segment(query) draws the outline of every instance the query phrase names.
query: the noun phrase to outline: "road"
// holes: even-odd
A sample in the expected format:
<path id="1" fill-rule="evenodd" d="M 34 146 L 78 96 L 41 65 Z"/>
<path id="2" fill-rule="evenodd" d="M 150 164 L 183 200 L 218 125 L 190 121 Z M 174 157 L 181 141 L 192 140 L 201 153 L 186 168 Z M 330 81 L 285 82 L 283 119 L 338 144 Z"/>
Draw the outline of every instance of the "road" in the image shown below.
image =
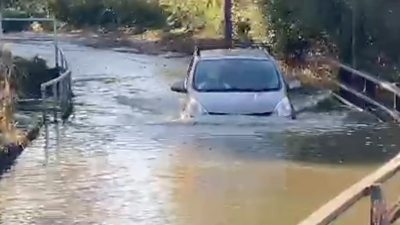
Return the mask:
<path id="1" fill-rule="evenodd" d="M 311 110 L 300 114 L 297 121 L 287 121 L 268 118 L 228 118 L 210 119 L 193 124 L 179 121 L 179 108 L 181 96 L 169 91 L 169 85 L 183 77 L 188 59 L 131 54 L 110 49 L 95 49 L 70 43 L 61 43 L 73 70 L 75 111 L 70 121 L 59 127 L 59 140 L 51 126 L 50 140 L 47 145 L 43 135 L 24 152 L 13 169 L 2 177 L 0 184 L 0 223 L 9 225 L 32 224 L 50 225 L 57 224 L 104 224 L 119 225 L 124 224 L 169 225 L 222 225 L 295 224 L 332 197 L 397 153 L 400 144 L 399 129 L 389 124 L 382 124 L 361 113 L 339 108 L 328 110 Z M 42 57 L 51 59 L 51 42 L 23 42 L 11 45 L 15 54 L 29 56 L 39 53 Z M 323 94 L 317 93 L 295 96 L 295 107 L 300 108 L 308 105 Z M 351 214 L 347 221 L 358 221 L 368 210 Z"/>

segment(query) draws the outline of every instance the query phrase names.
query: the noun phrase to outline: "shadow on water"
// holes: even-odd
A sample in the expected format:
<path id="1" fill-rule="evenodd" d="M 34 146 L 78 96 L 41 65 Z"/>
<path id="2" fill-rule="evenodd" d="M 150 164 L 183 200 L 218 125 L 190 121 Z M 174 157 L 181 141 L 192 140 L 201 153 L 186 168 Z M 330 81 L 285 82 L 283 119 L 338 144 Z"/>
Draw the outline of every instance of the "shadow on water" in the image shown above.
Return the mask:
<path id="1" fill-rule="evenodd" d="M 230 155 L 234 158 L 258 160 L 286 160 L 313 163 L 337 165 L 352 165 L 356 164 L 365 165 L 370 163 L 375 164 L 383 163 L 398 153 L 398 146 L 400 142 L 395 138 L 400 131 L 396 126 L 365 123 L 367 121 L 345 121 L 350 120 L 348 112 L 339 111 L 336 115 L 332 111 L 324 117 L 322 113 L 316 114 L 308 113 L 304 117 L 300 115 L 298 121 L 289 121 L 263 118 L 251 119 L 247 118 L 223 119 L 219 123 L 214 117 L 211 121 L 179 122 L 172 123 L 168 126 L 175 128 L 164 128 L 168 134 L 159 134 L 156 140 L 168 142 L 177 142 L 190 147 L 196 151 L 211 151 L 226 155 Z M 333 116 L 339 121 L 326 121 Z M 258 120 L 266 120 L 261 122 Z"/>
<path id="2" fill-rule="evenodd" d="M 300 133 L 288 132 L 285 136 L 285 148 L 289 159 L 308 162 L 350 165 L 355 164 L 365 165 L 370 164 L 380 164 L 387 161 L 399 153 L 398 147 L 399 143 L 396 138 L 400 132 L 398 127 L 375 126 L 367 126 L 369 127 L 350 128 L 345 131 L 323 133 L 312 135 L 305 135 Z M 388 129 L 391 132 L 388 134 Z"/>

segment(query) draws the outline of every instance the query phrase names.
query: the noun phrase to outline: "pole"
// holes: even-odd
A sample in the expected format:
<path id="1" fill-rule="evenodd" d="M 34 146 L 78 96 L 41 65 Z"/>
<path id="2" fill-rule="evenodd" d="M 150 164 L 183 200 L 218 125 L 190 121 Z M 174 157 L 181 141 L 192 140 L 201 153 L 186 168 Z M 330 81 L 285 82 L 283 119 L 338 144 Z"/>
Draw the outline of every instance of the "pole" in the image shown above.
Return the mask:
<path id="1" fill-rule="evenodd" d="M 356 38 L 357 16 L 357 5 L 356 0 L 353 0 L 352 20 L 352 65 L 354 69 L 357 69 L 356 49 Z"/>
<path id="2" fill-rule="evenodd" d="M 59 66 L 59 53 L 58 48 L 57 31 L 57 24 L 56 19 L 57 18 L 53 17 L 53 30 L 55 51 L 55 65 L 57 69 Z"/>
<path id="3" fill-rule="evenodd" d="M 233 27 L 232 22 L 232 9 L 233 5 L 232 1 L 234 0 L 225 0 L 224 9 L 225 30 L 225 40 L 229 46 L 232 46 Z"/>
<path id="4" fill-rule="evenodd" d="M 4 38 L 3 37 L 3 25 L 2 27 L 3 23 L 3 20 L 2 13 L 0 10 L 0 39 Z"/>
<path id="5" fill-rule="evenodd" d="M 0 39 L 4 38 L 3 37 L 3 18 L 2 14 L 4 5 L 3 6 L 3 1 L 0 1 Z"/>

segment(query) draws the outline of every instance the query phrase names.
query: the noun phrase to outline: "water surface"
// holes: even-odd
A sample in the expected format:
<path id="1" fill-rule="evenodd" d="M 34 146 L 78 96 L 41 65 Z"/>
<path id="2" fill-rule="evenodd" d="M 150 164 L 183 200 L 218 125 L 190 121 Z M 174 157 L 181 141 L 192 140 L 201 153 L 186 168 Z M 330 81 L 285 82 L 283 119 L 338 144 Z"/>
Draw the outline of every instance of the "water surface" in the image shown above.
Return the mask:
<path id="1" fill-rule="evenodd" d="M 0 184 L 0 224 L 39 224 L 43 225 L 64 224 L 89 224 L 204 225 L 223 225 L 296 224 L 319 206 L 396 154 L 400 141 L 398 128 L 389 124 L 380 124 L 368 115 L 341 108 L 307 111 L 299 115 L 298 121 L 267 118 L 223 117 L 203 119 L 195 123 L 178 120 L 181 97 L 169 91 L 169 85 L 181 78 L 186 70 L 187 59 L 140 55 L 114 51 L 94 49 L 68 43 L 62 43 L 74 75 L 75 111 L 70 121 L 64 125 L 59 125 L 59 138 L 54 127 L 50 127 L 50 140 L 46 142 L 43 135 L 24 152 L 13 169 L 2 177 Z M 15 53 L 28 56 L 38 53 L 45 58 L 51 58 L 51 42 L 21 42 L 12 46 Z M 294 96 L 296 108 L 307 107 L 326 92 L 314 93 Z M 350 221 L 359 221 L 366 212 L 350 214 Z"/>

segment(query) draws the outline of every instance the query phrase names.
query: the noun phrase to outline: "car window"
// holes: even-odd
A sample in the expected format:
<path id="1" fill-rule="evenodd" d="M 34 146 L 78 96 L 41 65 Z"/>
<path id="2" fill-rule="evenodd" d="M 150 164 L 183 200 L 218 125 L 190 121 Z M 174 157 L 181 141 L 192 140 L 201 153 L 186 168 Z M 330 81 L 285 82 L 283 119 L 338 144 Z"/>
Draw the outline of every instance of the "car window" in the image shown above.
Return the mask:
<path id="1" fill-rule="evenodd" d="M 275 65 L 273 62 L 267 60 L 251 59 L 221 59 L 219 60 L 204 60 L 197 63 L 194 78 L 193 88 L 198 91 L 202 92 L 213 91 L 219 91 L 223 92 L 236 91 L 244 92 L 249 91 L 266 91 L 279 90 L 281 86 L 280 78 Z"/>

